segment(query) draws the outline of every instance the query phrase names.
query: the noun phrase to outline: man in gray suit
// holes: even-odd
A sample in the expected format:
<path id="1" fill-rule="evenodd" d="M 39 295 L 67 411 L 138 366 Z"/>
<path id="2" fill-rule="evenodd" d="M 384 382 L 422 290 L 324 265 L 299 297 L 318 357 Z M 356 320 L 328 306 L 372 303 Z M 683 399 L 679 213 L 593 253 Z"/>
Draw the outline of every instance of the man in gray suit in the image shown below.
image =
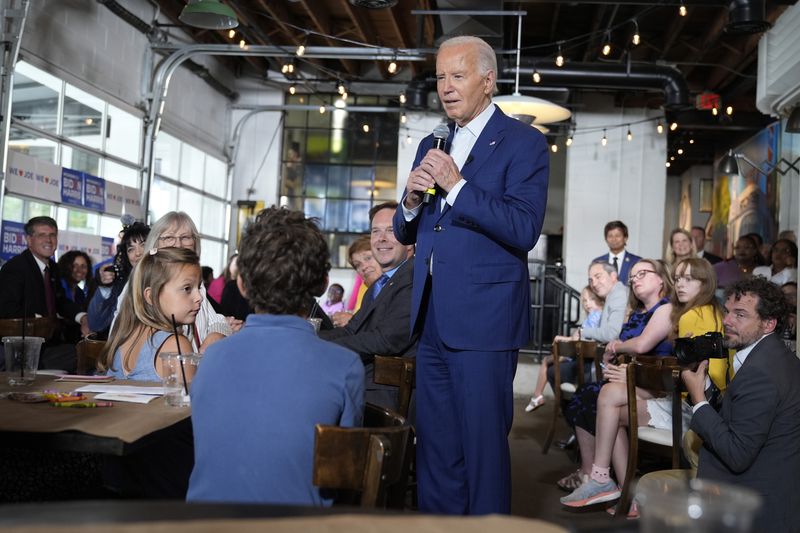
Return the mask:
<path id="1" fill-rule="evenodd" d="M 397 388 L 378 385 L 373 382 L 373 363 L 375 355 L 412 356 L 416 353 L 417 335 L 412 337 L 410 329 L 410 314 L 413 271 L 413 260 L 408 260 L 414 247 L 401 245 L 393 235 L 392 218 L 397 207 L 397 202 L 386 202 L 370 209 L 372 254 L 382 269 L 382 275 L 366 292 L 359 310 L 345 326 L 320 332 L 320 337 L 348 348 L 359 354 L 365 366 L 365 379 L 366 401 L 394 409 L 397 408 Z"/>
<path id="2" fill-rule="evenodd" d="M 703 440 L 697 473 L 699 477 L 747 487 L 759 493 L 763 499 L 763 504 L 754 524 L 754 531 L 800 531 L 800 491 L 798 485 L 800 468 L 800 360 L 787 349 L 780 336 L 788 310 L 783 295 L 778 287 L 763 278 L 753 276 L 730 286 L 726 289 L 725 345 L 737 351 L 734 357 L 734 377 L 724 394 L 719 413 L 706 400 L 705 390 L 708 361 L 702 362 L 696 371 L 683 371 L 683 377 L 694 405 L 691 427 Z"/>

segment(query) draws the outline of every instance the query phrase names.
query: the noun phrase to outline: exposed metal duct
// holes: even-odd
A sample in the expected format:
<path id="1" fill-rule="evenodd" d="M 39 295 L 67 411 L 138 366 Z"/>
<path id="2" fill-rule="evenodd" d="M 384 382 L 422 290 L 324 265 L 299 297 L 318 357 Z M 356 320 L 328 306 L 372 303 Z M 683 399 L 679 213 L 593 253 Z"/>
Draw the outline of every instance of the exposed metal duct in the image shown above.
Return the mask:
<path id="1" fill-rule="evenodd" d="M 769 29 L 772 25 L 766 19 L 765 12 L 765 0 L 732 0 L 729 5 L 729 21 L 725 28 L 726 32 L 732 34 L 750 34 L 761 33 Z"/>
<path id="2" fill-rule="evenodd" d="M 645 65 L 625 65 L 615 64 L 570 62 L 559 68 L 548 61 L 531 66 L 520 67 L 520 74 L 532 75 L 535 69 L 541 76 L 540 85 L 549 87 L 558 86 L 570 88 L 592 88 L 661 90 L 664 94 L 664 109 L 678 110 L 690 107 L 689 88 L 681 72 L 673 67 L 649 64 Z M 515 66 L 506 65 L 503 70 L 503 74 L 513 74 L 516 70 Z"/>

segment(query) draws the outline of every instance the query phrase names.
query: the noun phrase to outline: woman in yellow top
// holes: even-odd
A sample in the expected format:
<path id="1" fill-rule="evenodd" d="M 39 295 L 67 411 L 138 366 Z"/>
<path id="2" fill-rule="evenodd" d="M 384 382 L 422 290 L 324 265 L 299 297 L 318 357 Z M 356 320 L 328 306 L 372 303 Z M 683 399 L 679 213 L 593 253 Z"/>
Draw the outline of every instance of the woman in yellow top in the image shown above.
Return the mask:
<path id="1" fill-rule="evenodd" d="M 701 336 L 709 332 L 723 332 L 723 318 L 720 306 L 714 295 L 717 287 L 715 271 L 709 262 L 701 258 L 688 258 L 680 261 L 674 269 L 674 279 L 677 301 L 673 307 L 671 320 L 675 327 L 672 337 L 684 338 Z M 649 425 L 659 428 L 669 429 L 671 425 L 671 405 L 669 399 L 648 400 L 648 412 L 651 418 Z M 720 391 L 724 391 L 727 384 L 726 376 L 729 366 L 728 359 L 711 358 L 709 364 L 709 376 Z M 687 427 L 692 413 L 688 404 L 684 403 L 684 431 Z"/>

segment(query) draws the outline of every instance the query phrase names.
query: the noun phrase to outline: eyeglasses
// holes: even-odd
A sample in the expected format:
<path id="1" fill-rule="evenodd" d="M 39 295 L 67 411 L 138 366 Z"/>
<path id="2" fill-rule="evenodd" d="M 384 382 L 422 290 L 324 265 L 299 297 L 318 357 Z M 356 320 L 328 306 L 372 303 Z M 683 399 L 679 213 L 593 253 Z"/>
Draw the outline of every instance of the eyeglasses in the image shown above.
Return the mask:
<path id="1" fill-rule="evenodd" d="M 168 247 L 173 246 L 180 241 L 181 246 L 186 245 L 193 244 L 195 240 L 195 237 L 191 235 L 183 235 L 181 236 L 162 236 L 158 239 L 161 246 Z"/>
<path id="2" fill-rule="evenodd" d="M 637 274 L 632 274 L 629 278 L 629 279 L 628 283 L 631 284 L 642 279 L 649 273 L 653 273 L 655 274 L 657 272 L 650 270 L 641 270 L 636 273 Z"/>
<path id="3" fill-rule="evenodd" d="M 674 282 L 676 284 L 682 281 L 688 283 L 693 282 L 691 281 L 696 281 L 700 282 L 702 280 L 695 278 L 694 278 L 689 275 L 684 275 L 682 276 L 677 276 L 673 278 Z"/>

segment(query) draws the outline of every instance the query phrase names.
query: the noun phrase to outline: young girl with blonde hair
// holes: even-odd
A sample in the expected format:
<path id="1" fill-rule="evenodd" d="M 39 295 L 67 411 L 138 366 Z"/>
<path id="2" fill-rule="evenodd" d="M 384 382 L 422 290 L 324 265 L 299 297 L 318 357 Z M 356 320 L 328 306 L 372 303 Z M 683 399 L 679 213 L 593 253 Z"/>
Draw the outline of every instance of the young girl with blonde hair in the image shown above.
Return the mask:
<path id="1" fill-rule="evenodd" d="M 203 300 L 200 288 L 202 281 L 198 257 L 191 249 L 171 248 L 153 249 L 146 253 L 134 270 L 126 293 L 120 306 L 120 311 L 104 351 L 99 368 L 118 379 L 126 379 L 148 381 L 160 381 L 163 368 L 157 354 L 164 352 L 193 352 L 192 345 L 188 338 L 180 334 L 175 337 L 174 326 L 193 326 Z"/>

